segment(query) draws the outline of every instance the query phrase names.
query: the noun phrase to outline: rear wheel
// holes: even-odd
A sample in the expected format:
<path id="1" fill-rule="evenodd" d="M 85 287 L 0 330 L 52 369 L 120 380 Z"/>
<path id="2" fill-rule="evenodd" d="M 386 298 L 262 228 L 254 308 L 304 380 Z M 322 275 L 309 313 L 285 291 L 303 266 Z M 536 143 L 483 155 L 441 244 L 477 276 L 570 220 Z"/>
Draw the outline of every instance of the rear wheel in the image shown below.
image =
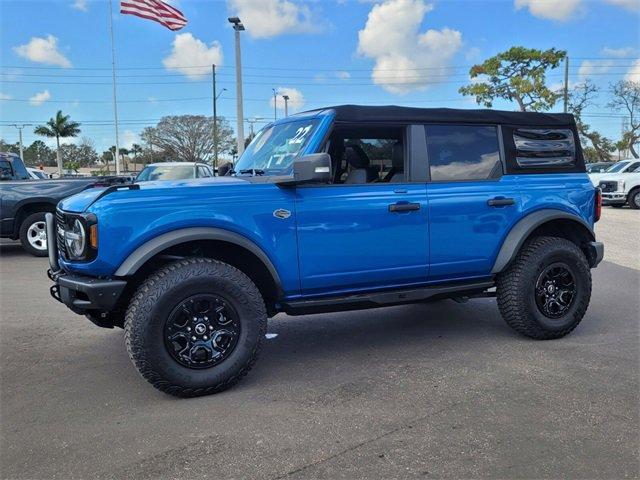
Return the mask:
<path id="1" fill-rule="evenodd" d="M 640 209 L 640 188 L 635 188 L 637 189 L 632 190 L 629 195 L 628 198 L 628 202 L 627 202 L 632 209 Z"/>
<path id="2" fill-rule="evenodd" d="M 572 331 L 581 321 L 589 304 L 591 293 L 591 276 L 589 266 L 583 252 L 573 243 L 563 238 L 545 236 L 534 238 L 526 243 L 512 264 L 497 277 L 497 299 L 501 314 L 506 323 L 521 334 L 537 339 L 553 339 L 562 337 Z"/>
<path id="3" fill-rule="evenodd" d="M 234 385 L 249 371 L 256 359 L 266 333 L 267 315 L 263 300 L 258 289 L 248 277 L 234 267 L 211 259 L 199 258 L 182 260 L 165 266 L 146 280 L 133 297 L 125 318 L 125 336 L 128 352 L 140 374 L 156 388 L 173 395 L 187 397 L 217 393 Z"/>
<path id="4" fill-rule="evenodd" d="M 42 257 L 47 256 L 47 246 L 46 231 L 45 216 L 46 212 L 38 212 L 28 216 L 21 224 L 19 232 L 19 239 L 25 251 L 35 256 Z"/>

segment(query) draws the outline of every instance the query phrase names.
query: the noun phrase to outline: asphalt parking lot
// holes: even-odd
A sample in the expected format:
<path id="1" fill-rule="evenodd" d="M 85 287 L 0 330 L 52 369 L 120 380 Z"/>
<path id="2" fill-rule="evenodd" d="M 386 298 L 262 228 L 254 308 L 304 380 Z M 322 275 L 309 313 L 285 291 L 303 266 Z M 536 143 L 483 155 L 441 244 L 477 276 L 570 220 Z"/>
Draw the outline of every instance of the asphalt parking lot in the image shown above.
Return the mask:
<path id="1" fill-rule="evenodd" d="M 605 209 L 597 232 L 606 242 L 605 261 L 595 270 L 592 303 L 583 322 L 572 335 L 557 341 L 538 342 L 519 337 L 504 324 L 492 299 L 393 307 L 370 311 L 297 317 L 278 316 L 270 322 L 269 332 L 278 335 L 267 342 L 257 366 L 238 386 L 223 394 L 188 400 L 174 399 L 153 389 L 137 375 L 125 351 L 122 330 L 101 330 L 48 297 L 47 260 L 26 255 L 17 244 L 0 244 L 1 478 L 342 478 L 636 478 L 640 477 L 639 378 L 640 352 L 640 211 Z"/>

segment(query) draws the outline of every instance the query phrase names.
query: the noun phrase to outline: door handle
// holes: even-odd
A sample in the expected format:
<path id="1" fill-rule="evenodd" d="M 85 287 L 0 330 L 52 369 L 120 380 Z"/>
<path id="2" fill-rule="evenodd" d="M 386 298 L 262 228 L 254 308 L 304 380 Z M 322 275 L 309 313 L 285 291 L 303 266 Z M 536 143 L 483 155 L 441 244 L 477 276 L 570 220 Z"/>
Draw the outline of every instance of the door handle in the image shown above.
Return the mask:
<path id="1" fill-rule="evenodd" d="M 488 200 L 487 204 L 491 207 L 498 207 L 514 205 L 516 201 L 512 198 L 497 197 L 492 199 Z"/>
<path id="2" fill-rule="evenodd" d="M 396 203 L 388 205 L 388 211 L 394 213 L 401 212 L 416 211 L 420 209 L 420 203 Z"/>

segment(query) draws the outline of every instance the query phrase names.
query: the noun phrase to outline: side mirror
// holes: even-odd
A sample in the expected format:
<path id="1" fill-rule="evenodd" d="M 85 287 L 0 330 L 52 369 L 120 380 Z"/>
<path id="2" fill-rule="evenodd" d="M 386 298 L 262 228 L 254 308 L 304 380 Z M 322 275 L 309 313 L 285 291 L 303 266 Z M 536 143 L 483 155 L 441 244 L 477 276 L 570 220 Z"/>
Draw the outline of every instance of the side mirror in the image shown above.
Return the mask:
<path id="1" fill-rule="evenodd" d="M 293 176 L 278 182 L 279 185 L 288 186 L 309 183 L 328 183 L 331 179 L 331 158 L 329 154 L 325 153 L 318 153 L 306 155 L 294 161 L 293 166 Z"/>

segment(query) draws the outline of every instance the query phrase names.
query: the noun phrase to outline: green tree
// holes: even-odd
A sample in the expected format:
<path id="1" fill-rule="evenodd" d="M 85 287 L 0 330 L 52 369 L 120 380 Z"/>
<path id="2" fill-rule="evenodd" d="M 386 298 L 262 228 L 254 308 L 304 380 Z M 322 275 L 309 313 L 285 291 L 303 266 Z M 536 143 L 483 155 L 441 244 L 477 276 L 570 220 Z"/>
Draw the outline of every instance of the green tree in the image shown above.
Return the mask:
<path id="1" fill-rule="evenodd" d="M 70 144 L 63 144 L 61 147 L 63 158 L 68 159 L 64 162 L 75 162 L 78 164 L 78 168 L 83 167 L 89 167 L 98 161 L 98 155 L 92 144 L 85 139 L 80 145 Z M 69 168 L 65 166 L 65 170 Z"/>
<path id="2" fill-rule="evenodd" d="M 0 152 L 13 153 L 20 155 L 19 154 L 19 145 L 18 143 L 12 144 L 7 143 L 2 139 L 0 139 Z"/>
<path id="3" fill-rule="evenodd" d="M 205 161 L 213 158 L 214 145 L 213 134 L 214 123 L 213 118 L 199 115 L 183 115 L 163 117 L 156 127 L 146 127 L 141 134 L 142 141 L 150 148 L 164 152 L 171 159 L 175 161 Z M 217 122 L 218 136 L 218 153 L 229 152 L 234 143 L 233 132 L 227 120 L 219 116 Z"/>
<path id="4" fill-rule="evenodd" d="M 628 150 L 634 158 L 640 158 L 634 147 L 640 139 L 640 82 L 635 82 L 622 80 L 610 86 L 610 91 L 612 98 L 607 107 L 617 111 L 621 111 L 626 115 L 628 122 L 628 128 L 624 133 L 620 145 L 622 150 Z"/>
<path id="5" fill-rule="evenodd" d="M 566 51 L 553 48 L 544 51 L 517 46 L 498 54 L 471 68 L 469 73 L 472 80 L 478 80 L 459 89 L 460 94 L 467 96 L 475 96 L 476 102 L 490 108 L 496 99 L 503 99 L 516 102 L 521 111 L 535 111 L 548 110 L 554 106 L 560 95 L 546 86 L 546 70 L 557 68 L 562 60 L 566 57 Z"/>
<path id="6" fill-rule="evenodd" d="M 44 125 L 36 127 L 34 131 L 35 134 L 51 138 L 56 138 L 57 150 L 57 164 L 59 172 L 59 176 L 63 174 L 63 165 L 60 144 L 60 138 L 76 137 L 80 132 L 80 124 L 70 120 L 70 116 L 61 114 L 63 112 L 59 110 L 54 118 L 52 118 Z"/>
<path id="7" fill-rule="evenodd" d="M 583 143 L 587 141 L 591 143 L 591 148 L 587 147 L 583 148 L 583 152 L 586 158 L 591 161 L 612 161 L 612 155 L 616 148 L 614 142 L 591 128 L 584 120 L 584 112 L 589 106 L 594 105 L 594 99 L 599 89 L 587 78 L 583 83 L 576 85 L 572 90 L 569 98 L 568 107 L 568 111 L 574 115 L 579 134 Z"/>
<path id="8" fill-rule="evenodd" d="M 56 165 L 56 153 L 41 140 L 36 140 L 23 151 L 25 164 L 35 166 L 45 165 L 48 166 L 52 166 Z"/>

